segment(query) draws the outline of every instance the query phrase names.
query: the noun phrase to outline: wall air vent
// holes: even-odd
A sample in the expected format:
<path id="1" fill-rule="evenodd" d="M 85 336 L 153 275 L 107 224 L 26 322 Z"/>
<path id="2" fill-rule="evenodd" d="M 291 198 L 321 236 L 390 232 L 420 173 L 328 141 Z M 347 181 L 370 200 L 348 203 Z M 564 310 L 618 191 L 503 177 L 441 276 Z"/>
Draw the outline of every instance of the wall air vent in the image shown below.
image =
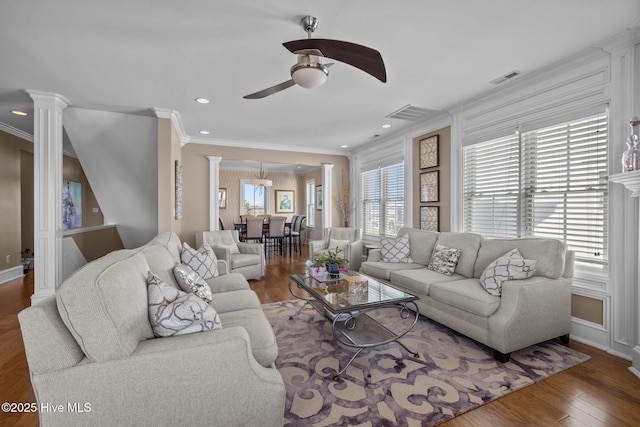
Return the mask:
<path id="1" fill-rule="evenodd" d="M 512 79 L 521 74 L 521 72 L 516 70 L 514 70 L 510 72 L 493 80 L 489 82 L 490 84 L 497 85 L 506 81 Z"/>
<path id="2" fill-rule="evenodd" d="M 404 120 L 413 121 L 420 119 L 423 119 L 438 111 L 424 108 L 416 107 L 409 104 L 386 116 L 388 118 L 400 119 Z"/>

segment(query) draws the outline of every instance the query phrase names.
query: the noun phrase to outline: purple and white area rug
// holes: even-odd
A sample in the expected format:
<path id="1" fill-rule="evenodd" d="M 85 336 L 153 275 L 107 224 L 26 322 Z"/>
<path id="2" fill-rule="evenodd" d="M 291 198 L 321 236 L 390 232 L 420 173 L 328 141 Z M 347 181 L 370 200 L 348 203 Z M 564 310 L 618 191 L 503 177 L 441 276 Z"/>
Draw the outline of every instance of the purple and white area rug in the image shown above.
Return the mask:
<path id="1" fill-rule="evenodd" d="M 567 347 L 555 341 L 549 341 L 512 353 L 510 362 L 504 364 L 496 361 L 490 349 L 448 328 L 421 316 L 414 328 L 401 339 L 408 348 L 419 353 L 419 358 L 415 358 L 395 342 L 364 350 L 341 376 L 339 381 L 331 380 L 335 373 L 347 364 L 354 352 L 337 345 L 331 331 L 331 323 L 310 306 L 305 307 L 297 316 L 290 320 L 304 302 L 298 300 L 267 304 L 262 306 L 276 334 L 279 352 L 276 365 L 284 380 L 286 387 L 285 419 L 288 426 L 433 426 L 507 394 L 520 389 L 588 360 L 588 356 Z M 394 323 L 401 321 L 396 308 L 377 311 L 375 317 L 392 328 Z"/>

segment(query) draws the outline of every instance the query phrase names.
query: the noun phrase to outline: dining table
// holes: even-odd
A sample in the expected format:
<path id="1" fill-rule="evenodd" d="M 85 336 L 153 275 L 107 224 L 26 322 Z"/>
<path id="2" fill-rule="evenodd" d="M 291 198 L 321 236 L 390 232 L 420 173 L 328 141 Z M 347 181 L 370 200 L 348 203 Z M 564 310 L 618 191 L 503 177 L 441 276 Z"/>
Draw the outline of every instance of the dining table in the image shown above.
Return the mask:
<path id="1" fill-rule="evenodd" d="M 289 221 L 284 223 L 285 229 L 285 238 L 289 237 L 288 238 L 288 244 L 289 254 L 293 253 L 292 252 L 292 240 L 291 236 L 292 228 L 292 222 Z M 246 223 L 234 223 L 234 229 L 238 231 L 240 238 L 246 231 Z M 269 223 L 266 221 L 263 225 L 263 234 L 267 233 L 269 229 Z"/>

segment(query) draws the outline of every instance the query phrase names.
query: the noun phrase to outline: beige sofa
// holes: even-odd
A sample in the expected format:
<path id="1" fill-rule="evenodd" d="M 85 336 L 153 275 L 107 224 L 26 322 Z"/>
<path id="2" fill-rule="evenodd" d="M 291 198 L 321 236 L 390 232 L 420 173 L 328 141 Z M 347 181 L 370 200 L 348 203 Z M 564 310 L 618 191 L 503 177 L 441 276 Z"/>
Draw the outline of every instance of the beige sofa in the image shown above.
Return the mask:
<path id="1" fill-rule="evenodd" d="M 362 263 L 360 272 L 388 282 L 399 288 L 419 296 L 417 303 L 420 313 L 494 349 L 496 358 L 502 361 L 508 361 L 510 352 L 557 337 L 568 343 L 571 324 L 571 287 L 575 254 L 571 251 L 567 251 L 564 242 L 552 239 L 529 238 L 513 239 L 489 239 L 473 233 L 431 232 L 404 227 L 398 232 L 398 236 L 408 235 L 410 244 L 410 255 L 413 261 L 409 263 L 395 263 L 383 262 L 380 249 L 371 250 L 367 261 Z M 524 258 L 536 260 L 533 276 L 523 280 L 509 280 L 504 284 L 501 296 L 490 295 L 481 285 L 479 279 L 487 266 L 496 259 L 514 248 L 518 249 Z M 435 244 L 463 250 L 453 275 L 449 276 L 427 269 Z"/>
<path id="2" fill-rule="evenodd" d="M 154 338 L 147 307 L 147 274 L 150 270 L 171 286 L 178 287 L 171 270 L 180 259 L 181 242 L 174 233 L 161 233 L 148 244 L 138 249 L 113 252 L 86 265 L 62 283 L 55 296 L 22 311 L 19 316 L 32 383 L 39 404 L 63 405 L 63 411 L 39 411 L 41 426 L 104 425 L 168 426 L 172 425 L 233 426 L 262 425 L 281 426 L 283 421 L 285 390 L 282 378 L 274 366 L 277 349 L 274 333 L 260 306 L 259 300 L 241 274 L 226 274 L 207 280 L 213 291 L 212 305 L 221 317 L 222 329 L 165 338 Z M 69 410 L 78 403 L 83 412 Z M 224 271 L 225 262 L 218 265 Z"/>

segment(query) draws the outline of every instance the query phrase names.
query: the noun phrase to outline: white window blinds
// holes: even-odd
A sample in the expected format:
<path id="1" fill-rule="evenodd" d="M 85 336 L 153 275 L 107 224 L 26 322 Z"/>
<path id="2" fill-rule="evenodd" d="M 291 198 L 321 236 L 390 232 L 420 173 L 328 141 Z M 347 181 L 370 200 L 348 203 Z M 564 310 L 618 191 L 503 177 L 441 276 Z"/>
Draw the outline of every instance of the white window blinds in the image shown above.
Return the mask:
<path id="1" fill-rule="evenodd" d="M 575 250 L 578 259 L 588 262 L 606 263 L 608 186 L 605 177 L 607 173 L 607 114 L 594 116 L 524 133 L 519 137 L 515 135 L 469 146 L 464 148 L 464 226 L 466 230 L 493 236 L 529 236 L 555 238 L 566 241 L 570 250 Z"/>
<path id="2" fill-rule="evenodd" d="M 376 168 L 362 172 L 361 177 L 362 213 L 363 234 L 374 236 L 396 236 L 398 230 L 404 226 L 404 163 L 395 164 Z"/>

